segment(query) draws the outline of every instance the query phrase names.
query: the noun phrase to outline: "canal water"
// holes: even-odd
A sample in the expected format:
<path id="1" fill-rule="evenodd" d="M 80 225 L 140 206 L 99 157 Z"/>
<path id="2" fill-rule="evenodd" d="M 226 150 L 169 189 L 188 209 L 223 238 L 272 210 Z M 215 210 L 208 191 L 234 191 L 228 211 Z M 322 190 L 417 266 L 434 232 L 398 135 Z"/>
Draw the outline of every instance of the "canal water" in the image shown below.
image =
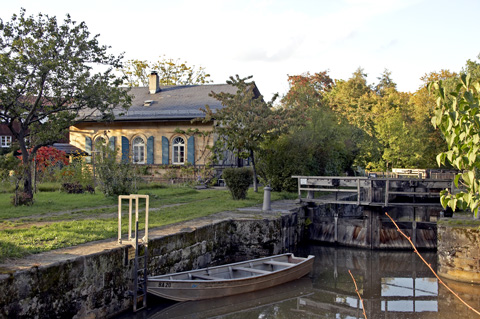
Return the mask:
<path id="1" fill-rule="evenodd" d="M 315 266 L 310 276 L 276 287 L 252 293 L 204 301 L 188 302 L 174 302 L 148 295 L 148 309 L 135 314 L 131 313 L 117 317 L 124 319 L 154 318 L 158 319 L 183 318 L 259 319 L 276 318 L 288 319 L 303 318 L 328 318 L 343 319 L 364 318 L 362 304 L 355 290 L 355 284 L 348 270 L 350 270 L 354 278 L 363 301 L 367 318 L 393 318 L 397 319 L 436 318 L 480 318 L 465 306 L 440 284 L 428 268 L 415 253 L 408 251 L 376 251 L 311 245 L 299 249 L 295 254 L 299 256 L 315 255 Z M 443 281 L 475 309 L 480 309 L 480 286 L 443 280 Z M 435 271 L 437 267 L 436 252 L 420 252 Z"/>

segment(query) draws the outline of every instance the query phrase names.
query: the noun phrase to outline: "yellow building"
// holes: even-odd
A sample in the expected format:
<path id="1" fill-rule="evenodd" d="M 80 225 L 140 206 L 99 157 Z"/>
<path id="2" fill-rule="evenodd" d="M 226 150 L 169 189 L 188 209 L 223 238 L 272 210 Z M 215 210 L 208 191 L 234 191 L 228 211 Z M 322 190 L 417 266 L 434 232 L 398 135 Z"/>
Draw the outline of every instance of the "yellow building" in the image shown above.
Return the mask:
<path id="1" fill-rule="evenodd" d="M 208 159 L 205 153 L 206 145 L 213 145 L 213 135 L 207 138 L 188 133 L 189 129 L 204 131 L 209 131 L 213 130 L 214 120 L 204 124 L 200 121 L 192 122 L 193 119 L 205 117 L 201 109 L 208 105 L 213 111 L 223 107 L 219 101 L 209 96 L 212 91 L 217 93 L 221 92 L 236 93 L 236 88 L 228 84 L 216 85 L 197 85 L 160 87 L 157 73 L 151 72 L 149 87 L 142 87 L 132 88 L 130 93 L 133 97 L 132 104 L 128 111 L 115 111 L 115 120 L 111 122 L 100 122 L 94 118 L 82 122 L 70 127 L 70 144 L 90 154 L 94 154 L 96 141 L 101 138 L 111 147 L 117 149 L 122 160 L 131 161 L 135 164 L 155 165 L 183 165 L 187 164 L 204 165 Z"/>

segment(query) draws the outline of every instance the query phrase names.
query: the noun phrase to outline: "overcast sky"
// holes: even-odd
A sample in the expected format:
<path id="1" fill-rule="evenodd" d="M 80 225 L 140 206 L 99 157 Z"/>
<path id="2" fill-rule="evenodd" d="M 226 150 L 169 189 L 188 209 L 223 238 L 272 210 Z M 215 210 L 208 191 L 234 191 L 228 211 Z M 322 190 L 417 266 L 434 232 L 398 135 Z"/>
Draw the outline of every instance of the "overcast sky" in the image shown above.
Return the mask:
<path id="1" fill-rule="evenodd" d="M 312 73 L 327 70 L 333 79 L 348 79 L 358 67 L 362 67 L 370 84 L 376 83 L 384 69 L 390 70 L 399 90 L 415 92 L 421 84 L 420 77 L 427 73 L 444 69 L 459 72 L 468 59 L 477 60 L 480 50 L 478 19 L 480 8 L 480 0 L 270 0 L 136 0 L 82 0 L 78 1 L 30 0 L 0 0 L 0 18 L 7 21 L 23 7 L 29 15 L 40 13 L 57 16 L 61 20 L 68 12 L 75 21 L 85 21 L 92 34 L 100 34 L 100 43 L 112 46 L 111 53 L 125 52 L 126 59 L 156 60 L 164 55 L 168 58 L 181 59 L 189 64 L 204 67 L 215 83 L 225 83 L 229 76 L 238 74 L 242 77 L 252 75 L 261 92 L 268 98 L 275 92 L 285 94 L 288 89 L 287 75 L 296 75 L 308 72 Z"/>

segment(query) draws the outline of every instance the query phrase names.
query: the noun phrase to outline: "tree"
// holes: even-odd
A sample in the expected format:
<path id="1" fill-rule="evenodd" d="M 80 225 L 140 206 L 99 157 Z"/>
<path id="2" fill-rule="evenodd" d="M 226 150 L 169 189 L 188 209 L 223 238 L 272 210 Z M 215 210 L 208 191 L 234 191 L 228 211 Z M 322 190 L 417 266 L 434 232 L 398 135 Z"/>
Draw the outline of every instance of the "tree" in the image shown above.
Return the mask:
<path id="1" fill-rule="evenodd" d="M 210 79 L 210 74 L 206 73 L 204 67 L 188 66 L 186 61 L 182 63 L 179 58 L 177 60 L 160 57 L 159 61 L 151 62 L 144 60 L 128 60 L 121 70 L 125 76 L 126 80 L 125 83 L 130 87 L 148 86 L 148 76 L 151 70 L 156 70 L 158 73 L 160 85 L 185 85 L 204 84 L 212 82 Z"/>
<path id="2" fill-rule="evenodd" d="M 339 175 L 350 170 L 356 147 L 350 143 L 355 130 L 351 125 L 342 122 L 339 114 L 335 114 L 326 104 L 325 97 L 332 88 L 333 82 L 325 71 L 311 75 L 307 73 L 288 77 L 290 89 L 282 100 L 282 107 L 288 114 L 290 121 L 288 134 L 284 134 L 276 140 L 263 143 L 260 151 L 259 168 L 260 176 L 276 190 L 282 190 L 293 191 L 297 186 L 296 182 L 290 176 L 294 175 Z"/>
<path id="3" fill-rule="evenodd" d="M 94 158 L 95 172 L 100 190 L 104 193 L 105 196 L 114 196 L 131 194 L 137 192 L 137 183 L 139 179 L 135 171 L 136 169 L 135 165 L 129 161 L 117 161 L 118 150 L 113 148 L 105 142 L 109 140 L 107 135 L 105 134 L 104 138 L 97 139 L 95 147 L 99 151 Z"/>
<path id="4" fill-rule="evenodd" d="M 0 123 L 7 125 L 18 143 L 22 156 L 22 163 L 25 168 L 24 183 L 24 190 L 33 200 L 31 162 L 39 148 L 52 143 L 65 136 L 66 130 L 71 125 L 88 117 L 94 113 L 104 120 L 114 119 L 113 108 L 118 107 L 128 108 L 131 102 L 127 90 L 119 88 L 123 80 L 114 75 L 114 70 L 121 67 L 122 55 L 118 56 L 107 54 L 108 47 L 99 45 L 97 35 L 92 37 L 84 22 L 78 23 L 72 20 L 68 14 L 62 25 L 57 23 L 56 17 L 40 14 L 36 17 L 28 16 L 23 8 L 19 15 L 14 14 L 10 22 L 0 21 Z M 100 66 L 104 71 L 94 71 L 93 66 Z"/>
<path id="5" fill-rule="evenodd" d="M 277 139 L 263 143 L 259 153 L 258 168 L 259 174 L 265 182 L 269 183 L 275 191 L 294 191 L 298 188 L 297 181 L 291 178 L 292 175 L 317 176 L 335 176 L 342 175 L 351 168 L 357 146 L 351 144 L 352 127 L 348 125 L 339 125 L 337 116 L 330 109 L 317 109 L 309 111 L 308 120 L 303 127 L 299 127 L 281 136 Z"/>
<path id="6" fill-rule="evenodd" d="M 382 155 L 382 147 L 376 135 L 375 126 L 375 118 L 373 110 L 381 98 L 367 83 L 366 78 L 367 76 L 361 68 L 358 68 L 347 81 L 341 80 L 336 80 L 335 84 L 331 90 L 325 94 L 325 104 L 337 114 L 340 121 L 345 125 L 353 125 L 356 129 L 352 133 L 351 143 L 356 145 L 357 150 L 354 165 L 362 168 L 371 169 L 377 168 Z"/>
<path id="7" fill-rule="evenodd" d="M 282 102 L 286 107 L 291 108 L 299 109 L 303 111 L 306 109 L 317 107 L 323 105 L 323 98 L 325 93 L 330 91 L 334 84 L 327 71 L 323 71 L 311 75 L 308 72 L 300 75 L 288 76 L 288 80 L 290 89 L 282 100 Z"/>
<path id="8" fill-rule="evenodd" d="M 272 139 L 278 136 L 288 128 L 287 121 L 289 120 L 283 114 L 281 109 L 277 110 L 273 109 L 273 104 L 277 97 L 276 94 L 269 102 L 265 102 L 263 98 L 260 94 L 254 82 L 246 82 L 253 77 L 241 78 L 237 75 L 236 77 L 230 77 L 227 83 L 237 88 L 236 94 L 221 92 L 217 93 L 213 91 L 210 95 L 221 102 L 225 107 L 213 113 L 207 105 L 205 110 L 206 114 L 205 122 L 214 119 L 218 122 L 214 129 L 219 137 L 220 144 L 228 150 L 235 152 L 241 158 L 250 158 L 252 162 L 253 174 L 254 192 L 258 191 L 255 153 L 259 148 L 261 143 L 267 139 Z"/>
<path id="9" fill-rule="evenodd" d="M 446 90 L 442 81 L 432 82 L 428 87 L 437 96 L 437 104 L 432 121 L 433 125 L 443 133 L 449 150 L 438 154 L 437 161 L 439 166 L 448 163 L 462 172 L 456 175 L 454 181 L 457 188 L 461 185 L 464 191 L 454 194 L 448 189 L 441 192 L 441 202 L 443 207 L 450 206 L 454 212 L 458 208 L 464 210 L 469 208 L 477 217 L 480 203 L 480 183 L 478 176 L 480 165 L 480 82 L 471 80 L 470 74 L 462 74 L 454 90 Z"/>

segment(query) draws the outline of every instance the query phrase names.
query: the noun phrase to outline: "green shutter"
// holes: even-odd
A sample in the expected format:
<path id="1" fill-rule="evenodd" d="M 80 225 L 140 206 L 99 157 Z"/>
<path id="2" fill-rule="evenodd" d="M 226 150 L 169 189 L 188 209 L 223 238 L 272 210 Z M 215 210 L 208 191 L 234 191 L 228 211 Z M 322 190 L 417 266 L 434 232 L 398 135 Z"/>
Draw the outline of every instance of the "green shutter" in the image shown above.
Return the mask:
<path id="1" fill-rule="evenodd" d="M 169 164 L 169 139 L 164 136 L 162 136 L 162 164 L 167 165 Z"/>
<path id="2" fill-rule="evenodd" d="M 124 162 L 128 162 L 129 160 L 129 141 L 127 137 L 123 136 L 122 137 L 121 145 L 122 147 L 122 161 Z"/>
<path id="3" fill-rule="evenodd" d="M 196 137 L 192 136 L 188 138 L 187 147 L 187 160 L 190 164 L 194 165 L 195 163 L 195 138 Z"/>
<path id="4" fill-rule="evenodd" d="M 147 140 L 147 164 L 154 164 L 154 136 L 150 136 Z"/>

